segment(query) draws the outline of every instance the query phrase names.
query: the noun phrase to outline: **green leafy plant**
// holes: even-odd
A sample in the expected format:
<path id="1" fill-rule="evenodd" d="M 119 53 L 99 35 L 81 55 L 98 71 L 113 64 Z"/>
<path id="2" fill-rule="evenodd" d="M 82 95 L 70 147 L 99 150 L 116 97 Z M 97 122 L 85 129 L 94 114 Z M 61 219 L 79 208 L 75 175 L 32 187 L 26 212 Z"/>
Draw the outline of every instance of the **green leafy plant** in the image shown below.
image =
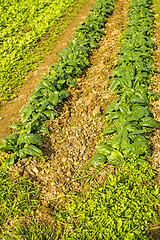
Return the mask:
<path id="1" fill-rule="evenodd" d="M 42 151 L 36 146 L 42 145 L 42 141 L 40 139 L 39 135 L 35 134 L 28 133 L 18 134 L 20 133 L 15 133 L 3 139 L 1 139 L 0 147 L 0 151 L 2 152 L 11 153 L 11 157 L 9 159 L 6 163 L 6 166 L 9 167 L 13 166 L 13 165 L 18 158 L 23 158 L 27 156 L 27 155 L 34 156 L 40 156 L 42 155 Z"/>

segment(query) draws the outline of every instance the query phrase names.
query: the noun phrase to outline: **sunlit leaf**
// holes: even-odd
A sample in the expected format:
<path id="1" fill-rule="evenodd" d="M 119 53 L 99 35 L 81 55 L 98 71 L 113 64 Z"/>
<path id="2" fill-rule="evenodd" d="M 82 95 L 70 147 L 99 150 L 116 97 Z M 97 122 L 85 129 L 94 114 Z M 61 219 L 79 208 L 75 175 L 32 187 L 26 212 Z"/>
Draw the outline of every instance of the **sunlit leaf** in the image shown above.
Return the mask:
<path id="1" fill-rule="evenodd" d="M 100 165 L 106 162 L 106 157 L 104 155 L 100 154 L 96 154 L 88 161 L 88 165 Z"/>
<path id="2" fill-rule="evenodd" d="M 35 108 L 33 105 L 29 104 L 28 104 L 24 106 L 21 111 L 21 119 L 22 123 L 28 122 L 27 121 L 33 112 L 34 112 Z"/>

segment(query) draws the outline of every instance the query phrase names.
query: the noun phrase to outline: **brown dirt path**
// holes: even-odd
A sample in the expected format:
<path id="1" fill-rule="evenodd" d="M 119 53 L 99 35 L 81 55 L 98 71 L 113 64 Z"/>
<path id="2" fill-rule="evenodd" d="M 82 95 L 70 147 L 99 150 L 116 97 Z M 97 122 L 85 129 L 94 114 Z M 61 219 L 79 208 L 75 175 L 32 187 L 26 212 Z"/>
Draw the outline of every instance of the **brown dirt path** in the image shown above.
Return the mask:
<path id="1" fill-rule="evenodd" d="M 154 37 L 153 39 L 156 44 L 154 56 L 155 62 L 156 60 L 156 64 L 155 66 L 158 71 L 158 72 L 154 74 L 153 78 L 154 82 L 153 81 L 154 85 L 152 87 L 152 91 L 157 93 L 160 97 L 160 8 L 159 10 L 155 9 L 156 14 L 155 16 L 155 20 Z M 157 178 L 160 179 L 160 130 L 157 130 L 151 134 L 151 146 L 153 151 L 152 154 L 152 160 L 154 165 L 155 165 L 157 172 L 158 170 L 158 174 Z M 157 99 L 153 102 L 152 106 L 153 106 L 152 112 L 153 110 L 153 115 L 155 120 L 160 123 L 160 100 L 158 99 Z M 153 8 L 154 10 L 154 5 Z"/>
<path id="2" fill-rule="evenodd" d="M 64 32 L 56 42 L 57 42 L 55 45 L 53 50 L 51 50 L 51 53 L 43 58 L 43 62 L 38 63 L 38 67 L 37 70 L 29 72 L 29 73 L 26 78 L 26 82 L 23 87 L 19 90 L 18 95 L 15 99 L 8 103 L 0 109 L 0 139 L 5 137 L 9 135 L 11 133 L 11 129 L 9 129 L 9 125 L 20 122 L 20 111 L 21 109 L 27 102 L 28 97 L 30 96 L 35 86 L 39 84 L 39 80 L 49 71 L 49 66 L 56 63 L 58 58 L 58 57 L 55 52 L 60 52 L 66 45 L 69 40 L 73 37 L 73 34 L 75 30 L 82 21 L 83 23 L 86 17 L 87 17 L 90 10 L 96 1 L 97 0 L 90 0 L 89 2 L 84 4 L 83 8 L 80 11 L 78 15 L 70 24 Z"/>
<path id="3" fill-rule="evenodd" d="M 154 4 L 152 8 L 155 10 L 155 17 L 154 36 L 153 40 L 156 44 L 155 50 L 153 56 L 156 62 L 155 66 L 158 72 L 154 74 L 153 79 L 154 81 L 152 86 L 150 86 L 151 90 L 157 93 L 160 97 L 160 9 L 157 9 L 155 5 Z M 150 161 L 155 167 L 157 172 L 156 180 L 160 182 L 160 130 L 156 129 L 152 134 L 151 132 L 150 138 L 152 154 Z M 152 110 L 154 119 L 160 124 L 160 100 L 156 99 L 152 104 Z M 157 226 L 151 226 L 150 229 L 151 234 L 152 232 L 152 237 L 156 240 L 160 240 L 160 230 L 159 223 L 157 223 Z M 160 217 L 160 206 L 158 206 L 158 213 Z"/>
<path id="4" fill-rule="evenodd" d="M 83 174 L 92 174 L 92 168 L 87 173 L 82 170 L 90 157 L 95 153 L 94 147 L 101 138 L 101 131 L 105 126 L 105 118 L 103 114 L 101 114 L 113 100 L 114 96 L 110 94 L 108 87 L 109 87 L 109 76 L 113 69 L 118 58 L 117 54 L 119 49 L 118 38 L 126 27 L 126 23 L 128 10 L 128 0 L 115 2 L 115 12 L 109 17 L 104 30 L 107 35 L 102 38 L 99 50 L 94 50 L 91 57 L 91 67 L 87 69 L 83 77 L 78 79 L 76 89 L 68 88 L 71 96 L 65 103 L 64 106 L 60 106 L 59 111 L 59 117 L 54 120 L 47 123 L 51 132 L 50 136 L 44 136 L 44 152 L 48 157 L 38 162 L 37 159 L 24 159 L 16 164 L 11 170 L 11 174 L 15 174 L 24 175 L 36 182 L 43 184 L 42 190 L 41 201 L 42 206 L 37 209 L 36 215 L 40 217 L 48 217 L 52 208 L 48 206 L 53 206 L 55 202 L 54 198 L 63 196 L 69 189 L 75 192 L 80 190 L 81 180 L 75 180 L 77 176 L 83 177 Z M 98 176 L 98 179 L 101 183 L 109 170 L 113 171 L 115 167 L 107 165 L 107 170 L 102 171 Z"/>

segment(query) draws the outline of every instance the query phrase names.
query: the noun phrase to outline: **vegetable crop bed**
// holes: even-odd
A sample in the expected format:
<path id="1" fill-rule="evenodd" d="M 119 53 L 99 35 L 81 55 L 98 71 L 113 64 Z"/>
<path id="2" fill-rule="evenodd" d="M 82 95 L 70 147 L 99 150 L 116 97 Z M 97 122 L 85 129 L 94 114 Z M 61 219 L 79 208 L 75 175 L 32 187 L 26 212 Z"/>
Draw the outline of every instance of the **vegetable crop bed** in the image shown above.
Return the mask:
<path id="1" fill-rule="evenodd" d="M 148 96 L 155 96 L 158 100 L 158 95 L 149 90 L 149 82 L 154 71 L 152 55 L 154 43 L 151 39 L 153 26 L 153 13 L 150 7 L 151 2 L 147 0 L 138 1 L 134 0 L 130 4 L 126 28 L 126 17 L 128 1 L 115 4 L 115 13 L 109 18 L 104 30 L 106 34 L 102 39 L 99 50 L 97 43 L 102 32 L 98 27 L 94 26 L 94 34 L 88 30 L 88 26 L 92 26 L 88 19 L 80 27 L 75 34 L 75 38 L 68 43 L 68 47 L 61 51 L 58 64 L 53 66 L 50 72 L 42 79 L 41 84 L 37 86 L 30 98 L 31 102 L 22 109 L 21 114 L 22 123 L 10 126 L 18 131 L 1 141 L 1 150 L 8 152 L 2 159 L 8 167 L 12 166 L 15 160 L 22 159 L 10 169 L 15 180 L 17 175 L 24 175 L 35 183 L 43 183 L 38 209 L 32 203 L 32 207 L 28 208 L 29 216 L 25 218 L 20 218 L 21 222 L 18 226 L 14 225 L 2 234 L 5 240 L 11 236 L 17 239 L 25 238 L 30 239 L 116 239 L 153 239 L 154 234 L 150 235 L 148 228 L 159 232 L 157 213 L 159 202 L 159 185 L 154 179 L 157 171 L 145 160 L 150 160 L 150 154 L 149 139 L 152 128 L 159 128 L 158 123 L 152 118 L 151 105 L 151 97 L 148 101 Z M 90 65 L 83 50 L 87 51 L 91 46 L 95 48 L 92 54 L 90 67 L 82 78 L 78 77 L 84 65 Z M 59 108 L 50 108 L 52 102 L 61 100 L 70 94 L 70 96 L 63 107 L 58 103 Z M 100 113 L 108 114 L 107 123 L 112 124 L 103 131 L 105 117 Z M 118 54 L 118 45 L 116 39 L 125 28 L 126 30 L 120 38 L 121 47 Z M 83 48 L 74 48 L 74 39 L 77 44 L 77 38 L 83 39 L 80 44 Z M 80 64 L 79 58 L 70 51 L 72 49 L 77 50 L 84 64 Z M 116 91 L 117 97 L 109 92 L 108 85 L 109 81 L 108 75 L 111 79 L 110 90 Z M 27 155 L 41 155 L 41 150 L 48 156 L 28 158 Z M 99 154 L 94 155 L 93 147 L 99 138 L 100 142 L 96 147 Z M 47 102 L 45 98 L 50 99 L 50 89 L 54 94 L 54 98 Z M 58 119 L 48 120 L 56 114 L 55 109 L 59 115 Z M 41 144 L 40 133 L 44 144 L 41 149 L 36 147 Z M 105 2 L 100 0 L 94 9 L 98 9 L 97 5 Z M 97 15 L 103 19 L 103 11 Z M 88 44 L 81 44 L 88 38 Z M 90 16 L 93 23 L 92 15 L 94 11 L 93 9 Z M 144 25 L 142 32 L 140 23 Z M 77 87 L 73 89 L 76 81 Z M 151 228 L 151 223 L 156 225 Z M 89 160 L 89 168 L 86 164 Z M 108 6 L 112 6 L 111 1 Z M 142 40 L 137 41 L 138 37 Z"/>

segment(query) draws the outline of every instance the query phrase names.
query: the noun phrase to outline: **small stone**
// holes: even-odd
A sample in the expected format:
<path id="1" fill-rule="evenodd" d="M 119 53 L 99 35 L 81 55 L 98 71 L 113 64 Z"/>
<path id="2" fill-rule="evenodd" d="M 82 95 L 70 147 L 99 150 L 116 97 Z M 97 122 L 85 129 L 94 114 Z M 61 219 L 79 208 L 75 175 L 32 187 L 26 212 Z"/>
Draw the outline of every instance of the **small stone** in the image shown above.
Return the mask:
<path id="1" fill-rule="evenodd" d="M 63 164 L 64 163 L 67 161 L 67 157 L 63 157 L 62 160 Z"/>
<path id="2" fill-rule="evenodd" d="M 93 111 L 93 116 L 97 116 L 96 115 L 101 113 L 101 108 L 100 110 L 101 107 L 100 106 L 96 106 L 94 110 Z"/>
<path id="3" fill-rule="evenodd" d="M 71 177 L 71 172 L 69 170 L 66 175 L 69 177 Z"/>
<path id="4" fill-rule="evenodd" d="M 39 172 L 39 170 L 35 167 L 33 167 L 32 171 L 37 175 Z"/>
<path id="5" fill-rule="evenodd" d="M 88 155 L 84 155 L 83 158 L 84 160 L 88 160 L 89 159 Z"/>

